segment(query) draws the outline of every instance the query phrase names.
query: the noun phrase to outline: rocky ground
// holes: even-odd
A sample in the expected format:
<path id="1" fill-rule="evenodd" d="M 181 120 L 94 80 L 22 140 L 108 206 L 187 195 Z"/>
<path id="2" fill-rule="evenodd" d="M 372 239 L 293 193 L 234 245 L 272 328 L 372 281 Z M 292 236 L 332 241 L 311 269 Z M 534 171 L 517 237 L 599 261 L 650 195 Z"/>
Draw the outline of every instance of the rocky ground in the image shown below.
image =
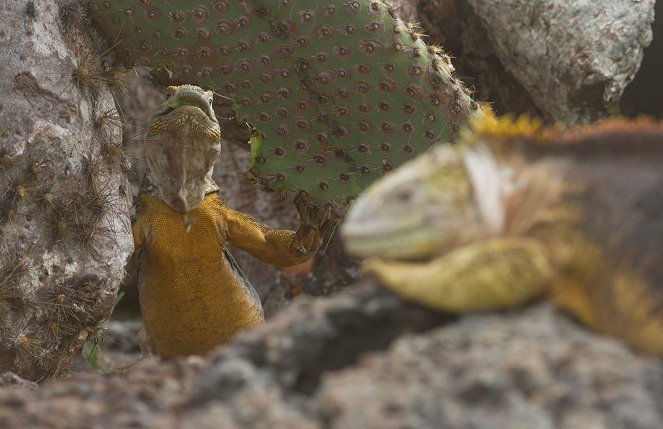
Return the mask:
<path id="1" fill-rule="evenodd" d="M 240 335 L 231 345 L 219 348 L 206 358 L 194 357 L 163 363 L 152 357 L 106 375 L 80 371 L 65 379 L 36 386 L 5 376 L 0 394 L 0 428 L 108 428 L 113 427 L 154 428 L 367 428 L 371 427 L 390 428 L 660 428 L 663 421 L 663 365 L 660 360 L 636 355 L 617 342 L 589 332 L 545 302 L 507 313 L 466 316 L 458 319 L 406 303 L 371 282 L 361 282 L 330 298 L 298 298 L 262 328 Z"/>

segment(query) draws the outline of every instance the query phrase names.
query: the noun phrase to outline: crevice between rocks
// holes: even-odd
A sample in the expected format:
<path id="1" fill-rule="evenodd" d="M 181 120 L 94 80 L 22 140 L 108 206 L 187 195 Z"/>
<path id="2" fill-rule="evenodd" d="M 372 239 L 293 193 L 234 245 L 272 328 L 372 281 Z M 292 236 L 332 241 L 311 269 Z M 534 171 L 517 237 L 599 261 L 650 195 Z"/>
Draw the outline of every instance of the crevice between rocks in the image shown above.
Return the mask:
<path id="1" fill-rule="evenodd" d="M 645 49 L 642 63 L 632 82 L 626 88 L 620 102 L 622 112 L 625 116 L 634 117 L 641 115 L 648 115 L 659 119 L 663 118 L 663 86 L 660 81 L 663 73 L 663 1 L 657 1 L 655 5 L 655 14 L 656 18 L 652 26 L 653 38 L 652 43 Z"/>

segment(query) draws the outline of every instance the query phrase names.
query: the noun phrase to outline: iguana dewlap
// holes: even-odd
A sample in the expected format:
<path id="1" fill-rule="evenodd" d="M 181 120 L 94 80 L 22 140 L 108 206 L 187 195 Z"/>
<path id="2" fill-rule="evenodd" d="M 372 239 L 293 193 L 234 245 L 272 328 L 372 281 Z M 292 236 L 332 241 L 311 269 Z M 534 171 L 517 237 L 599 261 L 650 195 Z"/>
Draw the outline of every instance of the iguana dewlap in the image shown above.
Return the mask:
<path id="1" fill-rule="evenodd" d="M 301 263 L 310 258 L 322 242 L 321 235 L 336 219 L 320 205 L 299 194 L 295 201 L 302 222 L 298 231 L 274 230 L 257 222 L 249 216 L 228 208 L 218 194 L 218 189 L 211 179 L 211 169 L 219 152 L 219 128 L 210 106 L 211 93 L 189 85 L 168 88 L 169 95 L 152 119 L 146 145 L 146 154 L 151 178 L 142 188 L 133 227 L 134 240 L 139 260 L 138 281 L 141 307 L 146 329 L 156 350 L 165 357 L 207 353 L 216 345 L 227 342 L 237 331 L 259 325 L 264 319 L 259 297 L 223 247 L 229 243 L 272 265 L 287 266 Z"/>
<path id="2" fill-rule="evenodd" d="M 438 146 L 373 185 L 360 196 L 349 212 L 341 233 L 350 252 L 368 259 L 363 263 L 366 270 L 402 296 L 428 306 L 452 312 L 478 311 L 511 307 L 545 294 L 592 328 L 619 338 L 638 350 L 663 356 L 663 134 L 663 127 L 646 122 L 615 121 L 576 131 L 546 131 L 528 120 L 511 121 L 488 118 L 464 133 L 463 142 L 456 147 Z"/>

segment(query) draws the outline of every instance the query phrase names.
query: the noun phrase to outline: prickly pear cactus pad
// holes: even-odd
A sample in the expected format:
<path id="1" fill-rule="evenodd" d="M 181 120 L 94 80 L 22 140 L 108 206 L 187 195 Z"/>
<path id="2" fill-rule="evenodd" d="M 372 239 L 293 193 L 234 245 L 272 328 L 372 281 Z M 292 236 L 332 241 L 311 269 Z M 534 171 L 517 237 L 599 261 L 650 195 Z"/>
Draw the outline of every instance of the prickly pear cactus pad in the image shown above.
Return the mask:
<path id="1" fill-rule="evenodd" d="M 357 0 L 279 1 L 241 0 L 192 1 L 172 0 L 91 0 L 98 24 L 127 63 L 169 69 L 178 80 L 211 88 L 233 99 L 238 118 L 250 124 L 255 131 L 252 141 L 252 172 L 266 190 L 306 190 L 321 199 L 342 200 L 355 195 L 373 181 L 434 143 L 451 141 L 469 115 L 482 112 L 455 77 L 448 57 L 439 48 L 426 45 L 414 26 L 398 19 L 393 7 L 382 1 Z"/>

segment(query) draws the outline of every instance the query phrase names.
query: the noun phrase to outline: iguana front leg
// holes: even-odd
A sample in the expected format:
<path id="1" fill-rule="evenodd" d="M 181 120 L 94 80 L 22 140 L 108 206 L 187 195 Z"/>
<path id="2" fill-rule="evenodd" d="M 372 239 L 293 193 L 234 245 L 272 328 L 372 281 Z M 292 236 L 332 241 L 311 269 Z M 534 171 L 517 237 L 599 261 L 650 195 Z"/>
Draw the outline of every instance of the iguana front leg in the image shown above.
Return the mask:
<path id="1" fill-rule="evenodd" d="M 435 259 L 425 262 L 399 262 L 374 258 L 366 260 L 363 265 L 365 271 L 405 298 L 432 308 L 454 312 L 480 311 L 510 307 L 523 303 L 543 293 L 552 279 L 554 271 L 546 247 L 538 240 L 516 237 L 501 237 L 464 246 Z"/>
<path id="2" fill-rule="evenodd" d="M 337 206 L 313 199 L 305 193 L 300 193 L 295 199 L 294 203 L 300 215 L 300 226 L 297 231 L 272 229 L 268 226 L 258 222 L 248 215 L 225 208 L 224 215 L 228 230 L 228 242 L 247 252 L 266 263 L 281 267 L 296 265 L 309 259 L 321 245 L 323 236 L 327 235 L 340 220 L 341 214 Z"/>

